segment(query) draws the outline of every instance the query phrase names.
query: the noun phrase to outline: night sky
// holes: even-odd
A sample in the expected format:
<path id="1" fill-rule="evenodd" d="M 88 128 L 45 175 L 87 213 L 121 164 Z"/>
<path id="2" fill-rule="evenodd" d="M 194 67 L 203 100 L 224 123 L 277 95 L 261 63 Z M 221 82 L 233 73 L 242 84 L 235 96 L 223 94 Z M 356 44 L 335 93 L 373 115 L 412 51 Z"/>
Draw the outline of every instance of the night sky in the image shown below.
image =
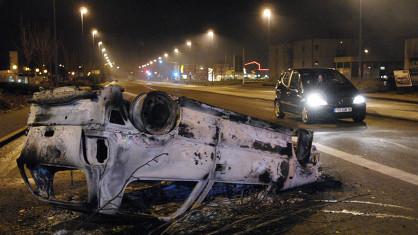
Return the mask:
<path id="1" fill-rule="evenodd" d="M 91 43 L 90 29 L 95 26 L 101 33 L 101 39 L 109 49 L 110 53 L 117 63 L 133 67 L 145 62 L 176 46 L 182 46 L 186 39 L 197 39 L 211 27 L 215 32 L 219 43 L 217 49 L 228 57 L 245 49 L 247 59 L 267 60 L 267 26 L 260 16 L 262 8 L 267 5 L 271 6 L 274 12 L 271 28 L 271 42 L 279 42 L 316 37 L 357 37 L 359 0 L 294 0 L 288 1 L 224 0 L 220 1 L 190 0 L 152 0 L 147 1 L 131 0 L 74 1 L 70 0 L 57 0 L 57 17 L 58 37 L 69 50 L 77 50 L 81 36 L 80 15 L 78 10 L 81 5 L 89 7 L 89 13 L 85 18 L 85 43 Z M 412 37 L 418 37 L 418 0 L 363 0 L 364 28 L 365 45 L 372 45 L 383 53 L 402 54 L 402 39 Z M 52 27 L 52 0 L 0 0 L 0 20 L 2 28 L 0 48 L 0 67 L 7 67 L 8 51 L 19 47 L 19 22 L 28 22 L 39 27 Z"/>

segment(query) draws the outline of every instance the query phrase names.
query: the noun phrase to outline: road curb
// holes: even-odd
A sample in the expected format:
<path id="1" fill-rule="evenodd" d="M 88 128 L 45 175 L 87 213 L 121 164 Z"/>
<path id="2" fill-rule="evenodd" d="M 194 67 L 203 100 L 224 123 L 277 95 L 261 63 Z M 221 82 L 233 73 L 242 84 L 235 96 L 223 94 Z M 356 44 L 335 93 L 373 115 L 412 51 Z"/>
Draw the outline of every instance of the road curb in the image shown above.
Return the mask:
<path id="1" fill-rule="evenodd" d="M 0 147 L 2 147 L 7 144 L 19 137 L 23 135 L 26 131 L 27 130 L 27 126 L 25 126 L 9 133 L 4 136 L 0 137 Z"/>

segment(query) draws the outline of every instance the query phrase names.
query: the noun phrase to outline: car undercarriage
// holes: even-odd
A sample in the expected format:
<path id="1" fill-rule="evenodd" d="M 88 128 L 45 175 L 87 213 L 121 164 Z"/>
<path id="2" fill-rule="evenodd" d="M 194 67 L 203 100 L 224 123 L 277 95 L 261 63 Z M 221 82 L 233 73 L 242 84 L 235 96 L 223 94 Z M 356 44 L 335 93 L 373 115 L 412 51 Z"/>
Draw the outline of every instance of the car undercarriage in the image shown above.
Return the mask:
<path id="1" fill-rule="evenodd" d="M 186 193 L 181 203 L 172 213 L 163 215 L 149 212 L 140 208 L 132 214 L 155 217 L 166 221 L 174 219 L 202 203 L 216 184 L 241 185 L 257 185 L 280 191 L 315 182 L 319 177 L 319 154 L 312 144 L 313 132 L 305 129 L 294 129 L 266 122 L 241 114 L 229 111 L 193 100 L 186 97 L 176 97 L 157 91 L 141 94 L 135 97 L 125 94 L 120 86 L 111 86 L 95 91 L 73 87 L 64 87 L 34 93 L 28 121 L 29 129 L 25 146 L 17 163 L 22 177 L 32 194 L 41 200 L 60 207 L 81 211 L 112 215 L 124 214 L 123 203 L 128 192 L 149 190 L 149 197 L 158 198 L 161 193 L 152 189 L 158 184 L 158 189 L 164 189 L 165 198 L 177 199 L 178 194 Z M 85 178 L 86 190 L 86 197 L 58 197 L 54 177 L 61 172 L 69 172 L 72 183 L 76 171 Z M 135 194 L 140 196 L 135 198 L 140 205 L 145 194 Z M 176 190 L 167 191 L 175 186 Z"/>

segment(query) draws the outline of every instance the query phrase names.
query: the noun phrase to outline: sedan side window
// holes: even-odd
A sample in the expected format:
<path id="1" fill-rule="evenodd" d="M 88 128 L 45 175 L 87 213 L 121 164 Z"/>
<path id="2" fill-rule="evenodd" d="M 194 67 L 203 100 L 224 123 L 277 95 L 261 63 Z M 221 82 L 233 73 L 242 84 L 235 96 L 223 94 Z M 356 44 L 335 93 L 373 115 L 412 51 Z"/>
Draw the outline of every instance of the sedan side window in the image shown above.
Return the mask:
<path id="1" fill-rule="evenodd" d="M 282 84 L 286 86 L 286 88 L 289 84 L 290 74 L 290 72 L 286 72 L 284 76 L 282 78 Z"/>
<path id="2" fill-rule="evenodd" d="M 281 73 L 279 78 L 276 84 L 275 89 L 278 89 L 280 84 L 282 83 L 283 79 L 283 78 L 285 75 L 285 73 Z"/>
<path id="3" fill-rule="evenodd" d="M 299 89 L 300 74 L 297 72 L 293 72 L 292 75 L 290 83 L 290 88 L 293 89 Z"/>

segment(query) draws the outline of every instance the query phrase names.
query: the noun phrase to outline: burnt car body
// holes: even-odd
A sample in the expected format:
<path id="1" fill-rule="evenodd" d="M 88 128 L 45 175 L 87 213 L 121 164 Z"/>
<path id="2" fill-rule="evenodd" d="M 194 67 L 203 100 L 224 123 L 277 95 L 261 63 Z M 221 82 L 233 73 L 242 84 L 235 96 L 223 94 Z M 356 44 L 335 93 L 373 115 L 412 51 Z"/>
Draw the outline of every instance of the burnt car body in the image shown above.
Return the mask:
<path id="1" fill-rule="evenodd" d="M 319 178 L 319 154 L 312 145 L 313 132 L 306 130 L 297 130 L 297 143 L 291 141 L 296 130 L 272 124 L 243 115 L 225 110 L 183 97 L 173 97 L 161 92 L 150 92 L 133 97 L 123 93 L 119 86 L 108 86 L 98 91 L 81 90 L 73 87 L 64 87 L 34 94 L 28 122 L 29 131 L 26 143 L 17 163 L 22 177 L 32 194 L 41 200 L 57 206 L 82 211 L 116 215 L 121 213 L 120 208 L 127 185 L 135 181 L 168 181 L 195 182 L 194 187 L 184 203 L 173 213 L 167 216 L 157 216 L 164 221 L 175 218 L 203 201 L 214 184 L 218 182 L 248 185 L 263 185 L 282 190 L 314 182 Z M 88 193 L 86 200 L 60 200 L 55 197 L 54 186 L 54 177 L 57 172 L 77 170 L 85 174 Z"/>
<path id="2" fill-rule="evenodd" d="M 326 68 L 303 68 L 301 69 L 294 69 L 287 72 L 282 75 L 277 84 L 275 89 L 276 93 L 276 97 L 274 103 L 275 116 L 278 118 L 283 118 L 285 112 L 293 113 L 299 115 L 304 123 L 312 123 L 317 120 L 351 118 L 356 122 L 360 122 L 364 120 L 366 113 L 366 104 L 365 99 L 353 85 L 340 73 L 334 69 Z"/>

